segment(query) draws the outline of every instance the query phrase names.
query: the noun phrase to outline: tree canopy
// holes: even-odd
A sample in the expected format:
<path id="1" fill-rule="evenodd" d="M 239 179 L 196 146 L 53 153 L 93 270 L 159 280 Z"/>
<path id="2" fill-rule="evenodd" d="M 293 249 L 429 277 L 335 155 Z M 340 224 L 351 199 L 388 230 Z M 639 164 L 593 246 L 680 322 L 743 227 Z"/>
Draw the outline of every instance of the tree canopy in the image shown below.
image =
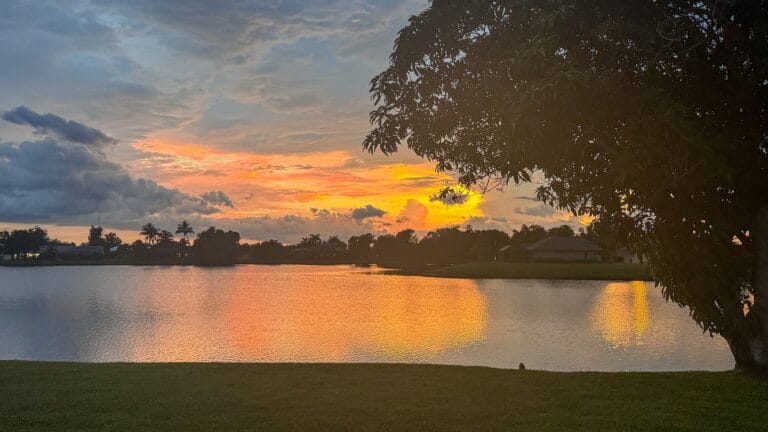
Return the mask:
<path id="1" fill-rule="evenodd" d="M 739 366 L 768 369 L 768 257 L 768 239 L 768 179 L 768 2 L 763 0 L 687 1 L 607 1 L 603 0 L 481 1 L 433 0 L 430 7 L 410 20 L 396 40 L 389 67 L 370 82 L 375 109 L 370 115 L 373 128 L 363 143 L 366 150 L 393 153 L 403 144 L 435 163 L 438 170 L 453 172 L 464 185 L 503 185 L 541 178 L 540 199 L 579 214 L 590 214 L 619 230 L 647 255 L 667 297 L 690 308 L 692 317 L 707 331 L 722 334 L 729 343 Z"/>

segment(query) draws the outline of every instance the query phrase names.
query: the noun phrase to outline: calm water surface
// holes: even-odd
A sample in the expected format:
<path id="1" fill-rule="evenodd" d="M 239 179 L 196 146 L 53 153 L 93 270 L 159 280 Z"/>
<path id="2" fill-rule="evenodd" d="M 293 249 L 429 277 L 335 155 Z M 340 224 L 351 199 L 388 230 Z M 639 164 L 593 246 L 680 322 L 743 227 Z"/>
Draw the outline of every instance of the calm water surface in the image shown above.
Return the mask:
<path id="1" fill-rule="evenodd" d="M 0 359 L 66 360 L 103 362 L 208 361 L 302 362 L 396 362 L 476 365 L 509 368 L 524 362 L 528 368 L 552 370 L 720 370 L 734 367 L 725 341 L 704 335 L 689 317 L 686 310 L 665 302 L 653 283 L 627 282 L 523 280 L 464 280 L 382 275 L 375 270 L 341 266 L 242 266 L 221 268 L 111 266 L 83 267 L 0 268 Z"/>

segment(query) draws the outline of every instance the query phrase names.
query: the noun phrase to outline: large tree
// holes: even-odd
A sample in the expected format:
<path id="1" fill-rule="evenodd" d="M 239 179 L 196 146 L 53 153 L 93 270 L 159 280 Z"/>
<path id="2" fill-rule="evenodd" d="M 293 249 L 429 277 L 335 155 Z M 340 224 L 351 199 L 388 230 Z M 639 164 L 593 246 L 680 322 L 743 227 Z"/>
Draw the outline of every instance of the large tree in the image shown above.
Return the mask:
<path id="1" fill-rule="evenodd" d="M 624 229 L 622 234 L 643 249 L 667 298 L 689 307 L 692 318 L 707 331 L 721 334 L 729 343 L 738 367 L 768 371 L 768 4 L 765 0 L 627 1 L 588 0 L 484 1 L 433 0 L 430 6 L 400 31 L 387 69 L 372 80 L 371 91 L 377 108 L 370 114 L 373 128 L 363 144 L 367 150 L 393 153 L 402 143 L 435 163 L 438 170 L 453 172 L 464 185 L 529 181 L 533 175 L 544 179 L 537 197 L 578 214 L 590 214 Z"/>

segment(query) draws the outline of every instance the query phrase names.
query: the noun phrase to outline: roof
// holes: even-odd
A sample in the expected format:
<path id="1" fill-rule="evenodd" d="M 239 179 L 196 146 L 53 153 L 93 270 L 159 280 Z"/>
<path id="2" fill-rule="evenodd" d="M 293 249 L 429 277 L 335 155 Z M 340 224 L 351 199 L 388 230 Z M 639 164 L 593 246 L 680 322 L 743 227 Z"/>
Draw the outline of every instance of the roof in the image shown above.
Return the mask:
<path id="1" fill-rule="evenodd" d="M 526 247 L 528 251 L 554 251 L 563 252 L 567 251 L 590 252 L 599 252 L 603 250 L 595 243 L 590 240 L 580 237 L 572 237 L 550 236 Z"/>

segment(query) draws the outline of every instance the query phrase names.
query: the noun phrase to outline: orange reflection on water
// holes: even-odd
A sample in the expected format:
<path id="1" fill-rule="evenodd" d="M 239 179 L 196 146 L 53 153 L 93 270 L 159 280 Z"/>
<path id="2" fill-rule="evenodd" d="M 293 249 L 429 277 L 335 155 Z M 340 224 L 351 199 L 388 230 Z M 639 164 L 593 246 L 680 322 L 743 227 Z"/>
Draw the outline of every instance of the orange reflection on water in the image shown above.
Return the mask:
<path id="1" fill-rule="evenodd" d="M 442 353 L 481 341 L 486 337 L 487 319 L 486 299 L 473 281 L 451 281 L 358 273 L 350 275 L 349 269 L 343 269 L 343 275 L 334 274 L 332 269 L 309 272 L 243 266 L 225 271 L 197 272 L 194 278 L 186 278 L 191 284 L 183 287 L 168 274 L 168 285 L 175 288 L 144 293 L 134 299 L 137 309 L 158 310 L 158 315 L 148 322 L 148 326 L 130 335 L 141 338 L 128 343 L 132 348 L 131 357 L 136 361 L 199 361 L 212 360 L 281 362 L 286 361 L 431 361 Z"/>
<path id="2" fill-rule="evenodd" d="M 269 361 L 289 360 L 294 361 L 354 361 L 357 353 L 374 353 L 386 358 L 423 359 L 447 350 L 476 342 L 484 338 L 486 325 L 486 307 L 484 297 L 471 282 L 445 289 L 440 287 L 440 282 L 426 279 L 417 281 L 389 276 L 378 284 L 375 276 L 368 276 L 375 282 L 366 287 L 312 286 L 286 288 L 277 295 L 273 290 L 239 290 L 237 295 L 232 297 L 225 315 L 232 344 L 238 350 L 238 357 L 263 359 Z"/>
<path id="3" fill-rule="evenodd" d="M 598 331 L 603 339 L 611 345 L 620 346 L 632 344 L 639 344 L 650 323 L 650 317 L 647 296 L 647 290 L 645 282 L 637 281 L 632 282 L 608 283 L 601 291 L 590 313 L 590 319 L 592 328 Z"/>

